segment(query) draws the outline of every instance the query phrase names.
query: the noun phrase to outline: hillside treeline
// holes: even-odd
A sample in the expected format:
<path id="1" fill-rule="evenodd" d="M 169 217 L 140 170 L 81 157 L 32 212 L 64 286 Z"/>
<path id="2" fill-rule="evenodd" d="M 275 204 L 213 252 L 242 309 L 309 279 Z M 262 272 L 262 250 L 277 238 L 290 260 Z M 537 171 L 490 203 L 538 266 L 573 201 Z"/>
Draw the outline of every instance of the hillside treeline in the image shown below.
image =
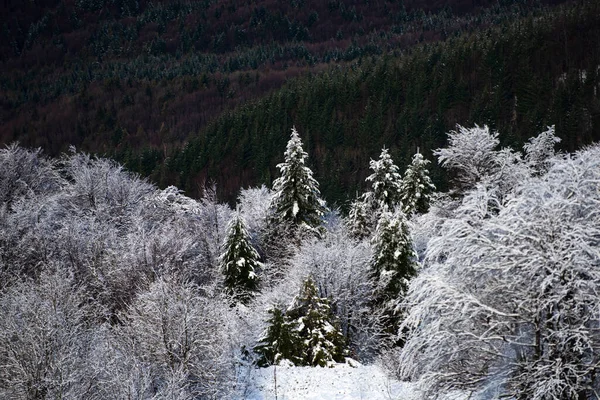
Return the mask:
<path id="1" fill-rule="evenodd" d="M 384 55 L 398 56 L 411 47 L 495 26 L 502 26 L 525 16 L 544 15 L 555 1 L 471 1 L 455 0 L 450 2 L 394 1 L 373 2 L 358 0 L 272 2 L 264 0 L 249 3 L 221 2 L 99 0 L 53 1 L 27 2 L 8 1 L 1 4 L 0 9 L 6 17 L 0 27 L 0 142 L 7 144 L 17 140 L 24 145 L 42 148 L 56 156 L 73 144 L 79 149 L 100 154 L 117 152 L 145 159 L 144 173 L 153 170 L 158 158 L 180 146 L 226 111 L 272 92 L 293 78 Z"/>
<path id="2" fill-rule="evenodd" d="M 501 133 L 502 145 L 519 145 L 549 125 L 555 125 L 563 149 L 571 151 L 600 138 L 600 103 L 598 97 L 600 78 L 600 6 L 594 2 L 582 2 L 556 9 L 541 16 L 518 19 L 510 24 L 416 48 L 407 55 L 400 57 L 385 55 L 379 58 L 366 57 L 348 65 L 293 81 L 259 101 L 237 108 L 218 119 L 189 140 L 183 147 L 171 152 L 149 148 L 138 156 L 127 150 L 117 151 L 115 155 L 134 170 L 150 175 L 163 185 L 173 183 L 191 195 L 197 195 L 204 182 L 214 180 L 223 198 L 232 199 L 240 186 L 273 181 L 276 164 L 281 161 L 278 150 L 285 145 L 287 133 L 294 123 L 302 134 L 312 158 L 310 164 L 321 184 L 322 192 L 329 202 L 344 205 L 365 180 L 369 160 L 385 145 L 403 168 L 418 148 L 429 158 L 431 150 L 444 144 L 446 132 L 460 122 L 486 124 Z M 444 189 L 446 177 L 438 166 L 433 165 L 432 174 L 437 186 Z"/>

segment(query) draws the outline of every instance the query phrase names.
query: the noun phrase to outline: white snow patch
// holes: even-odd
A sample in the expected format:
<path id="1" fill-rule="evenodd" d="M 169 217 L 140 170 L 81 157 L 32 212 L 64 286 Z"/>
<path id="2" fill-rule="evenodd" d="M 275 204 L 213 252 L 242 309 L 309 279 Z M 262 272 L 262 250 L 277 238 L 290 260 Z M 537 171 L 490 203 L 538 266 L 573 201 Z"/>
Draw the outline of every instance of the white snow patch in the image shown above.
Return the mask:
<path id="1" fill-rule="evenodd" d="M 345 364 L 337 364 L 332 368 L 281 366 L 255 369 L 251 371 L 249 378 L 250 384 L 242 398 L 248 400 L 311 400 L 357 400 L 361 399 L 370 400 L 421 400 L 420 394 L 416 389 L 416 384 L 398 381 L 386 375 L 382 369 L 375 365 L 362 365 L 355 361 Z M 447 400 L 466 400 L 466 396 L 447 397 Z M 277 379 L 277 390 L 275 393 L 275 372 Z"/>

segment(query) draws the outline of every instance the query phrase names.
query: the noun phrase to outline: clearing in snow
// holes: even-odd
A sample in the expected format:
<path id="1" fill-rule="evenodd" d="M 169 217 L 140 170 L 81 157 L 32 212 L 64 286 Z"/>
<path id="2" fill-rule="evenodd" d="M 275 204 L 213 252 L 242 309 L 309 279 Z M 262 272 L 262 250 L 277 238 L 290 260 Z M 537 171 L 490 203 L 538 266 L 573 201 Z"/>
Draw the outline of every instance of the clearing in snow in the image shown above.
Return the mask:
<path id="1" fill-rule="evenodd" d="M 272 366 L 267 368 L 251 369 L 249 378 L 250 384 L 242 399 L 249 400 L 354 400 L 420 400 L 421 398 L 414 383 L 401 382 L 390 377 L 377 365 L 361 365 L 356 362 L 343 364 L 338 364 L 332 368 L 283 366 Z M 447 397 L 447 400 L 464 400 L 465 396 Z"/>

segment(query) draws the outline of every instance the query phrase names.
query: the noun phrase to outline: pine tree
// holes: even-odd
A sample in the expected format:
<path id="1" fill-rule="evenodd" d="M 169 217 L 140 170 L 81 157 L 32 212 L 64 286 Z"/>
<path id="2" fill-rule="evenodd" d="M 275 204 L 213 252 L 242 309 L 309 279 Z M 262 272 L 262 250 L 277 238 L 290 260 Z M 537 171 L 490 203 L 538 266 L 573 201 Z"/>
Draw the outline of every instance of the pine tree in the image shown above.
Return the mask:
<path id="1" fill-rule="evenodd" d="M 275 307 L 268 311 L 272 316 L 268 321 L 268 327 L 265 333 L 254 350 L 260 357 L 256 364 L 261 367 L 266 367 L 270 365 L 276 365 L 284 359 L 289 360 L 296 365 L 302 365 L 302 360 L 297 354 L 298 350 L 302 348 L 302 343 L 299 337 L 297 329 L 294 322 L 290 322 L 280 308 Z"/>
<path id="2" fill-rule="evenodd" d="M 393 211 L 401 202 L 401 188 L 402 178 L 398 168 L 394 163 L 389 154 L 387 149 L 383 148 L 381 153 L 379 159 L 370 161 L 370 169 L 374 172 L 366 178 L 366 182 L 371 182 L 371 190 L 365 193 L 352 204 L 349 214 L 348 221 L 349 228 L 353 236 L 358 239 L 365 238 L 371 236 L 375 228 L 380 215 L 384 212 Z"/>
<path id="3" fill-rule="evenodd" d="M 250 241 L 250 237 L 243 219 L 239 213 L 236 213 L 229 224 L 226 238 L 223 246 L 224 250 L 220 258 L 220 263 L 222 271 L 225 276 L 226 293 L 239 301 L 246 303 L 251 299 L 258 286 L 258 278 L 255 271 L 263 266 L 259 261 L 259 255 L 253 247 Z"/>
<path id="4" fill-rule="evenodd" d="M 303 150 L 301 140 L 296 129 L 292 127 L 292 133 L 285 152 L 285 162 L 277 165 L 281 176 L 275 180 L 273 187 L 274 194 L 271 205 L 275 220 L 279 222 L 291 222 L 296 226 L 308 227 L 312 231 L 321 225 L 321 219 L 326 210 L 324 202 L 320 197 L 319 184 L 313 177 L 312 171 L 304 165 L 308 154 Z"/>
<path id="5" fill-rule="evenodd" d="M 389 211 L 393 211 L 396 206 L 401 202 L 401 188 L 402 178 L 398 168 L 394 163 L 387 149 L 383 148 L 378 161 L 370 160 L 370 169 L 374 172 L 366 178 L 366 181 L 371 182 L 372 191 L 365 193 L 364 198 L 372 201 L 372 203 L 380 212 Z"/>
<path id="6" fill-rule="evenodd" d="M 314 282 L 309 278 L 305 282 L 299 295 L 295 299 L 287 313 L 288 317 L 297 324 L 299 337 L 303 340 L 303 350 L 301 356 L 304 365 L 325 367 L 335 362 L 343 362 L 345 358 L 345 339 L 340 331 L 338 322 L 335 318 L 328 299 L 319 297 Z"/>
<path id="7" fill-rule="evenodd" d="M 351 204 L 347 221 L 347 226 L 352 237 L 356 239 L 361 240 L 370 236 L 372 232 L 373 222 L 373 216 L 372 207 L 363 199 L 359 198 Z"/>
<path id="8" fill-rule="evenodd" d="M 410 215 L 414 213 L 424 214 L 429 210 L 429 206 L 431 194 L 436 188 L 431 181 L 426 166 L 431 161 L 423 159 L 425 158 L 418 152 L 413 156 L 412 163 L 408 166 L 401 184 L 400 192 L 400 196 L 403 206 L 403 210 L 406 215 Z"/>
<path id="9" fill-rule="evenodd" d="M 373 306 L 382 312 L 382 321 L 385 333 L 391 336 L 397 335 L 401 320 L 401 314 L 399 305 L 408 287 L 409 280 L 416 275 L 417 265 L 417 255 L 414 249 L 405 215 L 398 209 L 395 213 L 384 212 L 379 219 L 375 235 L 372 240 L 374 252 L 371 262 L 371 276 L 374 282 L 375 290 L 373 302 Z"/>

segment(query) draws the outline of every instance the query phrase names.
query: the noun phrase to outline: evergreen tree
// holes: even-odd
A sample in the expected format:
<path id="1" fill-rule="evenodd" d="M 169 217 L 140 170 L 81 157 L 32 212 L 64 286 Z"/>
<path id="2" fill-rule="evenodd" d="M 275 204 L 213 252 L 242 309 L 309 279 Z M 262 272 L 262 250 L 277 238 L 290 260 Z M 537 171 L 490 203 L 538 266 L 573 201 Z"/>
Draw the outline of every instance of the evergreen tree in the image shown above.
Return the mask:
<path id="1" fill-rule="evenodd" d="M 303 348 L 300 356 L 304 365 L 325 367 L 335 362 L 343 362 L 345 358 L 345 339 L 340 331 L 338 322 L 335 318 L 328 299 L 319 297 L 314 282 L 309 278 L 305 282 L 299 295 L 295 299 L 287 313 L 288 317 L 297 324 L 299 337 L 303 340 Z"/>
<path id="2" fill-rule="evenodd" d="M 383 148 L 378 161 L 370 160 L 370 169 L 374 172 L 366 178 L 366 182 L 371 182 L 371 190 L 365 193 L 352 204 L 349 214 L 348 221 L 349 229 L 354 237 L 360 239 L 371 236 L 376 226 L 380 215 L 384 212 L 393 211 L 401 202 L 401 190 L 402 178 L 398 168 L 394 163 L 389 154 L 387 149 Z"/>
<path id="3" fill-rule="evenodd" d="M 314 282 L 309 278 L 304 283 L 300 293 L 295 299 L 285 314 L 278 308 L 274 308 L 268 312 L 273 316 L 268 320 L 269 325 L 264 336 L 254 350 L 260 357 L 257 363 L 260 367 L 277 364 L 285 358 L 296 365 L 317 366 L 325 367 L 336 362 L 344 362 L 346 353 L 346 341 L 339 327 L 339 323 L 333 313 L 328 299 L 319 297 Z"/>
<path id="4" fill-rule="evenodd" d="M 326 210 L 324 202 L 320 197 L 319 184 L 313 177 L 312 171 L 304 165 L 308 154 L 303 150 L 301 140 L 296 129 L 292 127 L 292 133 L 285 152 L 285 162 L 277 165 L 281 176 L 275 180 L 273 187 L 274 194 L 271 205 L 276 222 L 291 222 L 298 227 L 302 226 L 314 230 L 320 226 L 322 217 Z"/>
<path id="5" fill-rule="evenodd" d="M 378 161 L 370 160 L 370 169 L 374 172 L 366 178 L 366 181 L 371 182 L 371 186 L 372 190 L 364 195 L 364 200 L 370 200 L 374 206 L 381 212 L 388 211 L 393 211 L 396 206 L 401 202 L 401 188 L 402 178 L 398 168 L 394 163 L 387 149 L 383 148 Z"/>
<path id="6" fill-rule="evenodd" d="M 256 364 L 261 367 L 266 367 L 270 365 L 277 365 L 281 360 L 286 359 L 297 365 L 302 364 L 302 359 L 297 355 L 298 349 L 302 348 L 302 344 L 298 334 L 297 328 L 294 322 L 290 322 L 280 308 L 275 307 L 268 311 L 273 316 L 267 321 L 269 325 L 265 333 L 254 350 L 260 357 Z"/>
<path id="7" fill-rule="evenodd" d="M 409 280 L 416 275 L 417 265 L 417 255 L 414 249 L 405 215 L 398 209 L 395 213 L 384 212 L 379 219 L 375 235 L 372 240 L 374 252 L 371 262 L 371 276 L 374 282 L 375 290 L 373 302 L 373 307 L 381 312 L 384 332 L 391 336 L 396 335 L 401 321 L 400 304 L 408 286 Z"/>
<path id="8" fill-rule="evenodd" d="M 351 204 L 347 221 L 347 226 L 352 237 L 359 240 L 363 239 L 370 236 L 372 232 L 373 220 L 373 213 L 369 204 L 363 199 L 359 198 Z"/>
<path id="9" fill-rule="evenodd" d="M 403 210 L 406 215 L 410 215 L 414 213 L 426 213 L 429 209 L 430 197 L 435 188 L 430 178 L 426 167 L 431 161 L 425 160 L 421 154 L 418 152 L 413 156 L 412 163 L 408 166 L 401 184 L 400 192 L 401 201 L 403 205 Z"/>
<path id="10" fill-rule="evenodd" d="M 227 293 L 237 300 L 246 303 L 250 300 L 258 285 L 258 278 L 255 271 L 263 265 L 259 261 L 259 255 L 251 244 L 250 237 L 243 219 L 239 213 L 236 213 L 229 224 L 226 238 L 224 244 L 224 250 L 220 258 L 220 263 L 222 271 L 225 276 L 225 284 Z"/>

